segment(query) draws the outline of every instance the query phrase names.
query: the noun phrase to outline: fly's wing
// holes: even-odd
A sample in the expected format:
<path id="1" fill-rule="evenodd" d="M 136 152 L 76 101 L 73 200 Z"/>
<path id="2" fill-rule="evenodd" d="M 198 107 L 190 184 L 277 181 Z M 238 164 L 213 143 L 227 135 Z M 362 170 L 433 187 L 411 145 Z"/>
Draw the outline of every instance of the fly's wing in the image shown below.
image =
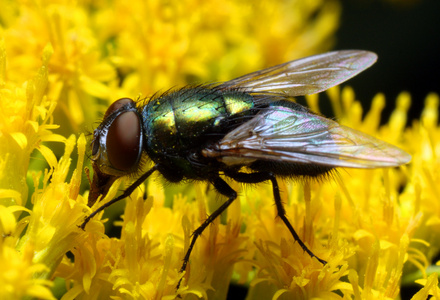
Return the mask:
<path id="1" fill-rule="evenodd" d="M 210 157 L 214 157 L 228 165 L 245 165 L 255 160 L 268 160 L 307 164 L 316 164 L 324 166 L 337 167 L 364 168 L 392 167 L 401 165 L 411 161 L 411 156 L 402 150 L 392 145 L 360 132 L 341 125 L 331 120 L 306 112 L 302 112 L 283 106 L 270 106 L 260 112 L 253 118 L 229 133 L 220 141 L 211 147 L 204 150 L 203 155 Z"/>
<path id="2" fill-rule="evenodd" d="M 221 84 L 217 87 L 223 89 L 236 88 L 240 88 L 249 93 L 281 93 L 291 96 L 298 96 L 318 93 L 328 89 L 341 83 L 356 75 L 372 65 L 377 59 L 377 55 L 371 52 L 359 50 L 346 50 L 325 53 L 296 60 L 251 73 Z"/>

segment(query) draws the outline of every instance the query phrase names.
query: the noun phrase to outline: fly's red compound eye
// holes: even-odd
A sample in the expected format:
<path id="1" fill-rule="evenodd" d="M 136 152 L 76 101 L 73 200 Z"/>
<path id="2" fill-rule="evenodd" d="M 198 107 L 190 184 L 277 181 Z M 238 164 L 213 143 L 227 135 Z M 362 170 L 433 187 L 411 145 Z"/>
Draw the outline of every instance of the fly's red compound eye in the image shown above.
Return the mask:
<path id="1" fill-rule="evenodd" d="M 139 115 L 134 111 L 126 111 L 117 116 L 110 126 L 107 133 L 106 146 L 108 159 L 112 167 L 121 171 L 132 171 L 139 159 L 141 143 L 141 129 Z"/>
<path id="2" fill-rule="evenodd" d="M 133 107 L 135 107 L 135 103 L 132 99 L 128 98 L 121 98 L 110 105 L 107 110 L 104 116 L 104 120 L 105 119 L 111 114 L 124 106 L 129 105 Z"/>
<path id="3" fill-rule="evenodd" d="M 141 143 L 141 126 L 139 117 L 136 111 L 130 110 L 136 107 L 135 102 L 129 98 L 121 98 L 113 103 L 107 110 L 104 116 L 104 121 L 113 113 L 119 110 L 122 110 L 111 123 L 108 128 L 105 144 L 108 160 L 112 168 L 122 171 L 129 171 L 134 168 L 139 159 Z M 128 108 L 126 111 L 124 107 Z"/>

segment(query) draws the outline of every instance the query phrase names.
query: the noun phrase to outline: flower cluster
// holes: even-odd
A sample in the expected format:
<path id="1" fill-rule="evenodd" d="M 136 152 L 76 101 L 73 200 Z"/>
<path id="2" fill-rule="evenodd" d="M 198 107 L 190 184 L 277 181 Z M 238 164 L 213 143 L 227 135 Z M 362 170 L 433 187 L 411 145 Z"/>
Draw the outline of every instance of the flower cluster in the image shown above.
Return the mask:
<path id="1" fill-rule="evenodd" d="M 306 254 L 276 216 L 271 186 L 263 184 L 251 188 L 228 182 L 240 195 L 224 216 L 215 220 L 198 239 L 185 272 L 180 273 L 183 255 L 189 246 L 191 234 L 222 201 L 205 183 L 163 187 L 160 178 L 151 178 L 127 199 L 122 221 L 115 223 L 122 229 L 118 238 L 106 236 L 102 214 L 91 220 L 84 231 L 78 227 L 87 215 L 101 204 L 87 207 L 88 186 L 82 175 L 88 163 L 86 137 L 79 132 L 92 128 L 110 102 L 122 97 L 139 97 L 178 84 L 229 79 L 267 66 L 330 49 L 338 24 L 340 9 L 338 1 L 200 1 L 47 1 L 27 2 L 0 0 L 0 261 L 2 266 L 0 298 L 79 299 L 113 298 L 118 299 L 173 299 L 177 296 L 225 299 L 231 281 L 248 286 L 248 299 L 293 299 L 302 298 L 343 299 L 349 297 L 357 299 L 398 298 L 401 284 L 417 282 L 423 286 L 413 299 L 424 299 L 429 295 L 440 297 L 435 267 L 428 267 L 440 248 L 439 160 L 440 130 L 438 123 L 438 95 L 428 94 L 422 115 L 408 127 L 406 116 L 411 103 L 410 95 L 403 93 L 397 99 L 394 112 L 385 124 L 381 125 L 380 115 L 385 103 L 384 95 L 377 94 L 364 118 L 362 108 L 351 89 L 331 89 L 328 94 L 337 118 L 342 124 L 362 131 L 400 147 L 413 156 L 411 164 L 393 169 L 361 170 L 341 170 L 326 181 L 279 181 L 288 217 L 303 242 L 319 257 L 329 262 L 325 266 Z M 124 178 L 115 182 L 106 199 L 114 197 L 131 179 Z M 319 112 L 318 95 L 306 98 L 312 110 Z"/>

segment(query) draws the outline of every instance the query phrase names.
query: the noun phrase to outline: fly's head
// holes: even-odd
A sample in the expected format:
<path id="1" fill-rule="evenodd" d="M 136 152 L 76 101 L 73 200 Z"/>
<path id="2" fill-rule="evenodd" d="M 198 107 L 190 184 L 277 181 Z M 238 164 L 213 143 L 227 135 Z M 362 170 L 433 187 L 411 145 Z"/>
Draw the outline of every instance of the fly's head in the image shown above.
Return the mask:
<path id="1" fill-rule="evenodd" d="M 94 135 L 92 143 L 92 164 L 94 172 L 88 202 L 89 206 L 93 205 L 101 194 L 105 196 L 113 183 L 118 178 L 135 172 L 138 168 L 142 153 L 143 136 L 141 119 L 136 107 L 136 103 L 132 99 L 126 98 L 122 98 L 113 103 L 107 110 L 103 120 L 99 127 L 94 131 Z"/>

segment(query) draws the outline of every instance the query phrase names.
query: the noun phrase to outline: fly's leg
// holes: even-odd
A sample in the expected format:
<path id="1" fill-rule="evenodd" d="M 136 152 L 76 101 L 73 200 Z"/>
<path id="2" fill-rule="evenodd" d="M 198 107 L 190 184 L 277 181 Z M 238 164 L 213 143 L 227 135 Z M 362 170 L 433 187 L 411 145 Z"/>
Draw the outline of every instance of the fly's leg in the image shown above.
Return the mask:
<path id="1" fill-rule="evenodd" d="M 219 193 L 229 198 L 226 202 L 225 202 L 216 210 L 193 232 L 191 241 L 183 259 L 183 263 L 179 273 L 185 271 L 192 251 L 194 246 L 197 239 L 208 226 L 228 208 L 237 197 L 237 193 L 222 179 L 219 177 L 217 177 L 210 181 Z M 178 289 L 181 283 L 182 279 L 180 279 L 177 285 L 176 289 Z"/>
<path id="2" fill-rule="evenodd" d="M 86 218 L 80 226 L 80 228 L 84 230 L 87 223 L 97 214 L 102 211 L 116 202 L 121 200 L 131 195 L 131 193 L 149 177 L 153 172 L 157 170 L 159 165 L 155 165 L 149 170 L 140 177 L 132 184 L 119 196 L 106 203 L 101 206 L 87 217 Z"/>
<path id="3" fill-rule="evenodd" d="M 279 187 L 275 176 L 271 173 L 262 172 L 254 173 L 230 172 L 225 172 L 225 175 L 232 178 L 238 182 L 247 183 L 258 183 L 266 181 L 271 181 L 273 189 L 274 200 L 277 210 L 278 215 L 284 223 L 291 233 L 293 237 L 298 243 L 304 251 L 308 253 L 312 258 L 315 257 L 318 261 L 324 265 L 327 263 L 326 261 L 321 259 L 314 254 L 302 241 L 287 218 L 285 209 L 282 203 Z"/>

